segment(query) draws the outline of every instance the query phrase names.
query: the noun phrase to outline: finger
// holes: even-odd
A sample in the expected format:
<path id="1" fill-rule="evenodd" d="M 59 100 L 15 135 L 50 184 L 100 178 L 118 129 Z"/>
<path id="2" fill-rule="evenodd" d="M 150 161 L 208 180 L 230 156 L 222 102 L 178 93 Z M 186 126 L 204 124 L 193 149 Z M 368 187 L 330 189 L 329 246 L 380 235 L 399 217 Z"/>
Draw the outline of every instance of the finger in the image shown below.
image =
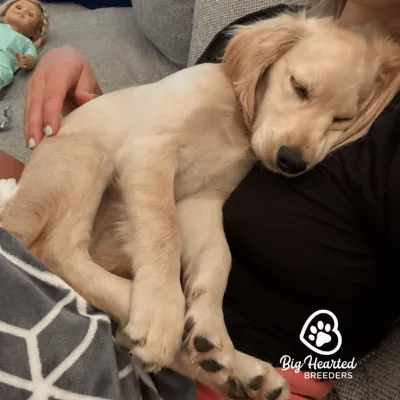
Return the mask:
<path id="1" fill-rule="evenodd" d="M 79 106 L 84 104 L 98 97 L 96 94 L 92 94 L 85 92 L 81 92 L 77 91 L 79 92 L 75 92 L 75 98 L 76 102 Z"/>
<path id="2" fill-rule="evenodd" d="M 96 97 L 95 90 L 97 85 L 93 71 L 90 66 L 85 66 L 82 70 L 78 81 L 75 90 L 75 98 L 78 104 L 81 105 L 89 101 L 94 99 Z"/>
<path id="3" fill-rule="evenodd" d="M 51 136 L 56 134 L 60 128 L 62 107 L 68 91 L 68 83 L 64 81 L 65 82 L 60 82 L 57 76 L 50 78 L 47 82 L 45 94 L 43 101 L 43 127 L 42 125 L 43 133 L 47 136 Z"/>
<path id="4" fill-rule="evenodd" d="M 43 103 L 44 83 L 43 85 L 44 80 L 39 78 L 37 79 L 31 79 L 28 84 L 25 106 L 24 128 L 26 141 L 26 145 L 35 147 L 41 141 L 43 133 Z"/>
<path id="5" fill-rule="evenodd" d="M 16 54 L 15 54 L 18 61 L 20 61 L 21 57 L 21 54 L 17 52 Z"/>

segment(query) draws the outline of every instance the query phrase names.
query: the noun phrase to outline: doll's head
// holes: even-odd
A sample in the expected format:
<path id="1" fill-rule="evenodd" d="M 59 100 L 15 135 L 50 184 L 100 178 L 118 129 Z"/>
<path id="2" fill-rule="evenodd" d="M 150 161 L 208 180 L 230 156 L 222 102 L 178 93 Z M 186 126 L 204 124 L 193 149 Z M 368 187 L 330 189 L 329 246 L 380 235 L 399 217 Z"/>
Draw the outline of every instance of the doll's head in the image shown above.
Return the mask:
<path id="1" fill-rule="evenodd" d="M 49 23 L 48 15 L 42 4 L 37 0 L 9 0 L 0 5 L 0 18 L 2 18 L 3 22 L 9 24 L 12 28 L 32 40 L 35 45 L 39 49 L 43 43 L 47 35 Z"/>

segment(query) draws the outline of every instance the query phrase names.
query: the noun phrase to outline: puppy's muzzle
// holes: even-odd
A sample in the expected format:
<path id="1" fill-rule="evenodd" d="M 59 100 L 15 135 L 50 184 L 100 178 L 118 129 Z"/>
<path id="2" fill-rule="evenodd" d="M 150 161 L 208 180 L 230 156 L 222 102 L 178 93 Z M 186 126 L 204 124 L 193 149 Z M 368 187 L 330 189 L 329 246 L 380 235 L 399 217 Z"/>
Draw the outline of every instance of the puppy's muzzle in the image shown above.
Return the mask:
<path id="1" fill-rule="evenodd" d="M 284 146 L 286 145 L 280 147 L 277 154 L 276 163 L 277 167 L 283 172 L 292 175 L 298 174 L 305 171 L 308 165 L 308 164 L 303 158 L 302 153 L 299 147 L 295 146 Z"/>

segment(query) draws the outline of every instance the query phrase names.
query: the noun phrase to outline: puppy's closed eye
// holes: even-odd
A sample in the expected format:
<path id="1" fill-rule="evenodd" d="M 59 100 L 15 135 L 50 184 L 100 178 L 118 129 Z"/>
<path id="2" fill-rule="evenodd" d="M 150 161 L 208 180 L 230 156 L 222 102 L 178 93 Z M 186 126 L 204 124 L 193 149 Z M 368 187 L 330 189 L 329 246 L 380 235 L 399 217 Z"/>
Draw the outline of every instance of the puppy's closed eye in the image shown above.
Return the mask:
<path id="1" fill-rule="evenodd" d="M 300 99 L 304 100 L 308 100 L 309 98 L 309 90 L 304 86 L 306 85 L 301 84 L 295 77 L 291 76 L 291 79 L 290 79 L 292 87 Z"/>
<path id="2" fill-rule="evenodd" d="M 333 119 L 333 123 L 340 123 L 349 122 L 354 118 L 350 117 L 336 117 L 334 118 Z"/>
<path id="3" fill-rule="evenodd" d="M 351 125 L 353 123 L 354 119 L 353 117 L 334 117 L 332 121 L 332 124 L 330 130 L 337 131 L 342 131 L 348 129 Z"/>

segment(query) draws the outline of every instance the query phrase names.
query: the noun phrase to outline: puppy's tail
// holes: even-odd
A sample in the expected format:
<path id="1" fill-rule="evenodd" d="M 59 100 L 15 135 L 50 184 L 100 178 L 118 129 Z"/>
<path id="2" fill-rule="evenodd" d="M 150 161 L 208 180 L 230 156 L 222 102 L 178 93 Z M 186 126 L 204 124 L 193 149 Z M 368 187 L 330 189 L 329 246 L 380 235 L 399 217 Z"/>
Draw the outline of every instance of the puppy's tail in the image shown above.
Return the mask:
<path id="1" fill-rule="evenodd" d="M 48 237 L 55 233 L 55 229 L 60 220 L 65 220 L 70 215 L 72 219 L 79 219 L 80 206 L 84 206 L 85 195 L 93 189 L 98 184 L 100 169 L 105 172 L 104 188 L 111 168 L 110 163 L 102 146 L 98 141 L 67 135 L 60 135 L 53 138 L 46 139 L 31 153 L 31 157 L 19 182 L 19 188 L 15 195 L 6 205 L 2 213 L 0 222 L 2 227 L 20 239 L 27 249 L 40 258 L 45 243 Z M 60 240 L 67 240 L 71 232 L 63 232 L 64 237 Z"/>

